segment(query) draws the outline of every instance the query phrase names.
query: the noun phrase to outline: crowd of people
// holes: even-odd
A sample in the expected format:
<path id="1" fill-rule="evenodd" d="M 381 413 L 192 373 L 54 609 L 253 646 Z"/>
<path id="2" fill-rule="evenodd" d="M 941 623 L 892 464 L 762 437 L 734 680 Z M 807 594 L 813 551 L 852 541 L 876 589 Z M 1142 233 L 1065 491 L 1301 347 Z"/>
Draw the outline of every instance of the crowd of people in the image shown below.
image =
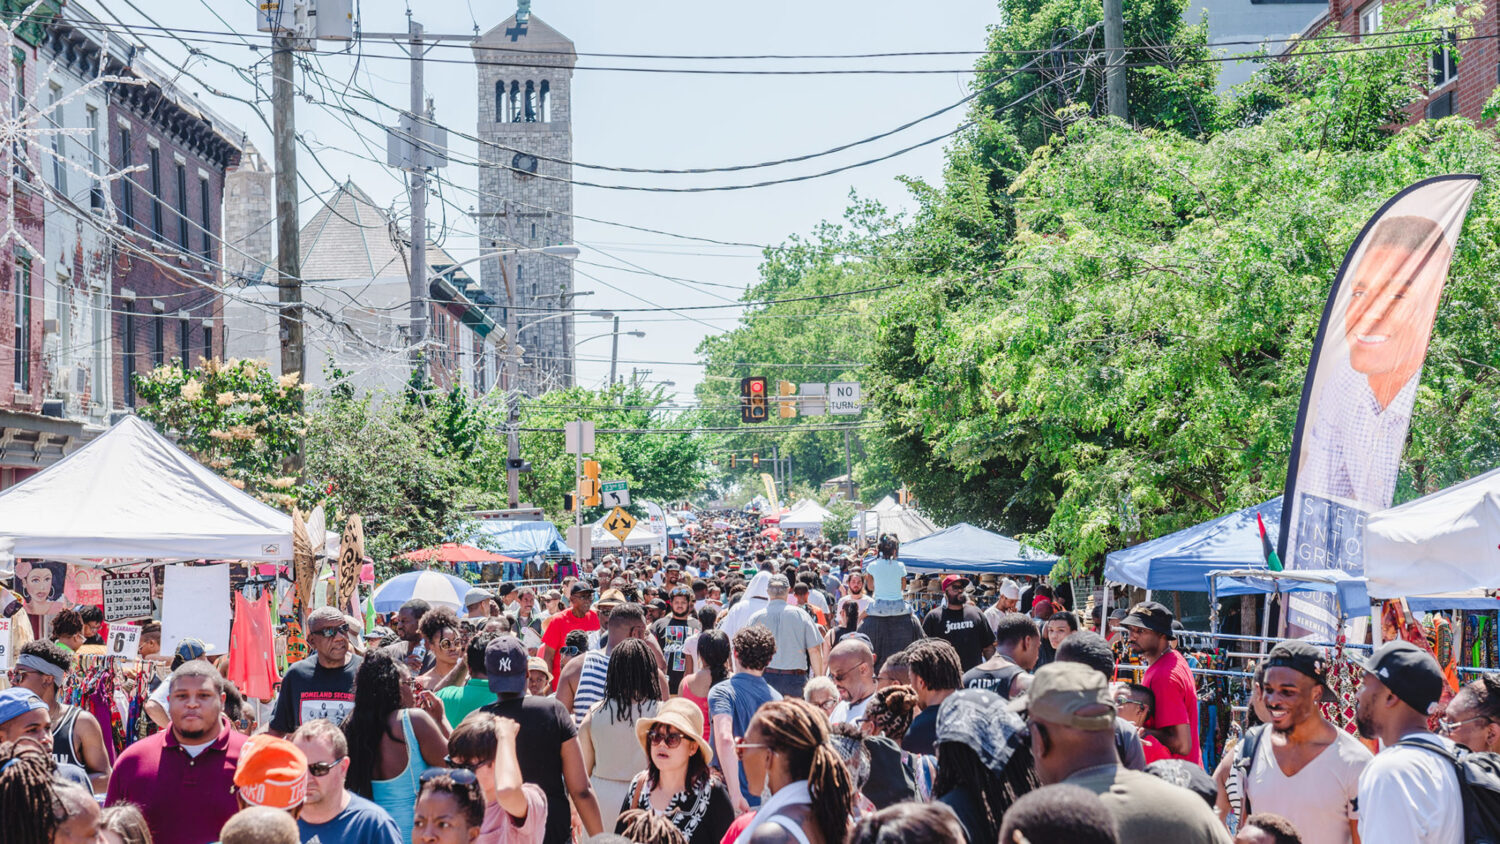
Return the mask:
<path id="1" fill-rule="evenodd" d="M 86 633 L 70 619 L 16 654 L 0 704 L 0 835 L 7 844 L 471 844 L 563 844 L 570 841 L 723 844 L 1162 842 L 1457 844 L 1466 839 L 1463 793 L 1453 760 L 1458 753 L 1500 751 L 1500 680 L 1478 680 L 1442 704 L 1445 678 L 1430 654 L 1402 641 L 1381 646 L 1366 663 L 1355 710 L 1360 740 L 1323 716 L 1331 663 L 1325 651 L 1301 641 L 1282 641 L 1259 665 L 1252 685 L 1252 727 L 1212 772 L 1204 770 L 1197 687 L 1169 608 L 1149 600 L 1105 617 L 1041 583 L 998 582 L 981 608 L 968 577 L 944 575 L 935 592 L 917 592 L 890 536 L 868 552 L 819 540 L 769 541 L 750 520 L 702 530 L 668 557 L 609 556 L 543 588 L 509 583 L 471 590 L 461 611 L 411 600 L 373 629 L 329 606 L 309 612 L 304 627 L 311 655 L 286 667 L 275 698 L 262 708 L 246 702 L 200 642 L 184 639 L 158 676 L 151 700 L 160 730 L 113 754 L 98 719 L 61 699 Z M 1122 680 L 1116 664 L 1127 647 L 1147 666 L 1134 683 Z"/>

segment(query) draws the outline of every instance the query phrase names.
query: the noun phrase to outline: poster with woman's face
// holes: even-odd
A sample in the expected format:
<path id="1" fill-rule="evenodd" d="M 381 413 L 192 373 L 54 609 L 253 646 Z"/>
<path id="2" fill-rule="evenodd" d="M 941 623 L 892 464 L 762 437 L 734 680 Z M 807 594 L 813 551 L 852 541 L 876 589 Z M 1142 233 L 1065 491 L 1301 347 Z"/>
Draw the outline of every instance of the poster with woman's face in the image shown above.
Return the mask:
<path id="1" fill-rule="evenodd" d="M 15 569 L 16 590 L 21 594 L 24 608 L 28 614 L 44 616 L 57 612 L 65 606 L 63 598 L 67 582 L 68 567 L 65 563 L 46 561 L 17 561 Z"/>

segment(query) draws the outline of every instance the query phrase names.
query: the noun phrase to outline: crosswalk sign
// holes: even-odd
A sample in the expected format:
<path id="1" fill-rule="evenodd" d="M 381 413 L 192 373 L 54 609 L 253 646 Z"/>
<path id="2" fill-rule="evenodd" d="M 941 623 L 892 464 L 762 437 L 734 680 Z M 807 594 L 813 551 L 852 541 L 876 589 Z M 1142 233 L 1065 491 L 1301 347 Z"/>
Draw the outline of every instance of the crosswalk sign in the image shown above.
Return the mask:
<path id="1" fill-rule="evenodd" d="M 622 508 L 616 506 L 605 519 L 603 525 L 605 529 L 617 538 L 623 545 L 636 524 L 637 520 Z"/>

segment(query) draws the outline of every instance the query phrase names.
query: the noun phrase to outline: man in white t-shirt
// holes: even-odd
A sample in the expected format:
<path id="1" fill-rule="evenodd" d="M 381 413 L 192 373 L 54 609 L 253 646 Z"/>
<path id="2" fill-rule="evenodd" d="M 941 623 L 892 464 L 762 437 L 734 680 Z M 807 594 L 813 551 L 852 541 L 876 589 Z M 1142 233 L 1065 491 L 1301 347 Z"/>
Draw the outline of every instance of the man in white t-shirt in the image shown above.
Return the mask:
<path id="1" fill-rule="evenodd" d="M 876 691 L 875 654 L 872 648 L 858 637 L 851 636 L 846 638 L 833 648 L 828 659 L 828 670 L 839 692 L 841 700 L 829 717 L 830 723 L 847 723 L 857 726 L 862 722 L 867 708 Z"/>
<path id="2" fill-rule="evenodd" d="M 1008 613 L 1016 611 L 1021 595 L 1020 586 L 1008 578 L 1001 582 L 995 602 L 983 612 L 993 631 L 997 630 L 1001 618 Z"/>
<path id="3" fill-rule="evenodd" d="M 1318 707 L 1327 687 L 1329 660 L 1321 649 L 1303 641 L 1286 641 L 1272 649 L 1266 661 L 1261 689 L 1269 719 L 1268 726 L 1255 728 L 1253 757 L 1243 782 L 1245 813 L 1269 812 L 1289 819 L 1305 840 L 1335 844 L 1354 841 L 1358 825 L 1358 796 L 1360 775 L 1373 756 L 1355 737 L 1326 720 Z"/>
<path id="4" fill-rule="evenodd" d="M 1452 762 L 1442 754 L 1421 746 L 1439 747 L 1453 753 L 1455 744 L 1428 731 L 1427 718 L 1436 710 L 1446 681 L 1434 657 L 1407 641 L 1393 641 L 1378 648 L 1364 666 L 1365 672 L 1356 699 L 1356 721 L 1361 737 L 1379 739 L 1383 749 L 1366 766 L 1360 776 L 1358 793 L 1359 833 L 1362 844 L 1462 844 L 1464 837 L 1462 796 Z"/>

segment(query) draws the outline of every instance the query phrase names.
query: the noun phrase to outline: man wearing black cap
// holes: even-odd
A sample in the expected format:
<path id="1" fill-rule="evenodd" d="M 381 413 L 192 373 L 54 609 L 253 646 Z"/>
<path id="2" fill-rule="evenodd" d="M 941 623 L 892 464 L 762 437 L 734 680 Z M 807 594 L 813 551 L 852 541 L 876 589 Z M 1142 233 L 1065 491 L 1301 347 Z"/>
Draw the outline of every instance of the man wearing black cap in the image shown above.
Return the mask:
<path id="1" fill-rule="evenodd" d="M 1290 819 L 1305 841 L 1330 842 L 1352 842 L 1358 826 L 1357 800 L 1360 776 L 1372 755 L 1356 738 L 1323 718 L 1319 705 L 1327 689 L 1329 659 L 1319 647 L 1296 640 L 1279 643 L 1267 657 L 1261 689 L 1269 726 L 1253 728 L 1245 746 L 1254 748 L 1246 775 L 1242 777 L 1246 814 L 1267 811 Z"/>
<path id="2" fill-rule="evenodd" d="M 494 703 L 483 707 L 481 711 L 513 720 L 519 725 L 516 741 L 516 754 L 524 781 L 541 787 L 550 805 L 542 844 L 561 844 L 572 840 L 569 801 L 570 796 L 587 836 L 600 835 L 602 826 L 598 802 L 587 775 L 574 721 L 567 708 L 554 698 L 527 694 L 529 666 L 528 654 L 519 639 L 510 635 L 498 635 L 485 648 L 486 678 L 490 689 L 499 699 Z"/>
<path id="3" fill-rule="evenodd" d="M 1120 624 L 1128 633 L 1131 645 L 1148 665 L 1141 682 L 1152 691 L 1155 701 L 1155 709 L 1145 728 L 1147 734 L 1155 737 L 1174 756 L 1201 765 L 1202 761 L 1198 731 L 1198 702 L 1195 684 L 1186 659 L 1171 646 L 1173 614 L 1162 603 L 1144 602 L 1134 606 Z"/>
<path id="4" fill-rule="evenodd" d="M 1366 766 L 1358 781 L 1359 833 L 1362 844 L 1417 844 L 1461 844 L 1464 840 L 1462 796 L 1452 762 L 1437 751 L 1424 749 L 1422 745 L 1454 752 L 1455 744 L 1428 731 L 1427 718 L 1436 711 L 1446 681 L 1434 657 L 1407 641 L 1394 641 L 1381 646 L 1364 665 L 1365 672 L 1356 699 L 1356 721 L 1361 737 L 1379 739 L 1383 749 Z"/>

